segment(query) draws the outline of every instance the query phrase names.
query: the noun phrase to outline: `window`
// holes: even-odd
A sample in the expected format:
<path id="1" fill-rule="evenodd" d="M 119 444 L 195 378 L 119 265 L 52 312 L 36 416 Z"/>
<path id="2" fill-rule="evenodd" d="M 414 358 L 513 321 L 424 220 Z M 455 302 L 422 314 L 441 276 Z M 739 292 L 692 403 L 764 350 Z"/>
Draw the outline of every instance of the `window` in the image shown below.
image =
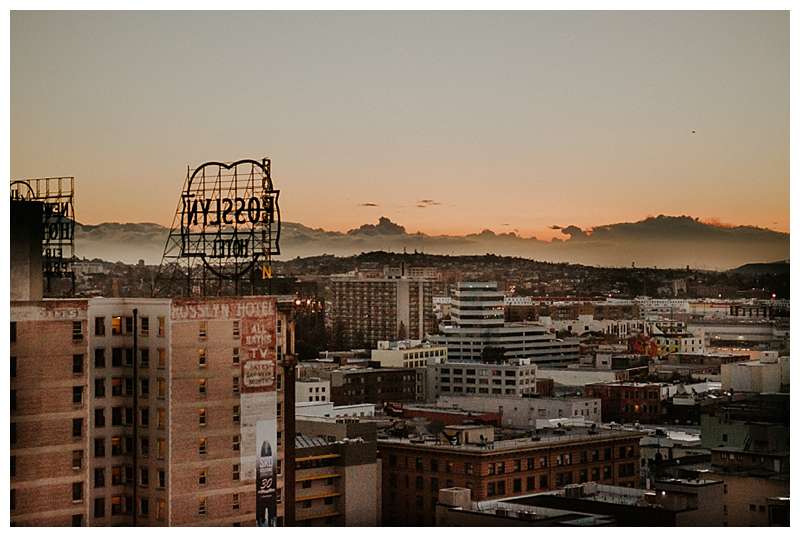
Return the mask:
<path id="1" fill-rule="evenodd" d="M 78 405 L 82 403 L 82 396 L 83 390 L 82 386 L 73 386 L 72 389 L 72 400 L 73 404 L 78 404 Z"/>
<path id="2" fill-rule="evenodd" d="M 165 440 L 161 438 L 156 439 L 157 445 L 157 458 L 162 460 L 165 456 Z"/>
<path id="3" fill-rule="evenodd" d="M 207 393 L 207 379 L 199 379 L 198 382 L 198 391 L 199 395 L 205 396 Z"/>
<path id="4" fill-rule="evenodd" d="M 166 384 L 165 379 L 161 378 L 157 378 L 157 396 L 160 400 L 165 398 L 166 388 Z"/>
<path id="5" fill-rule="evenodd" d="M 140 318 L 141 328 L 141 336 L 145 337 L 149 336 L 149 319 L 147 316 L 143 316 Z"/>
<path id="6" fill-rule="evenodd" d="M 415 481 L 415 485 L 417 490 L 422 490 L 424 487 L 424 480 L 422 476 L 417 476 Z"/>
<path id="7" fill-rule="evenodd" d="M 240 498 L 238 493 L 233 493 L 232 496 L 232 509 L 238 511 L 240 508 Z"/>
<path id="8" fill-rule="evenodd" d="M 205 426 L 206 424 L 206 410 L 205 408 L 202 408 L 198 409 L 198 421 L 200 426 Z"/>
<path id="9" fill-rule="evenodd" d="M 10 460 L 10 473 L 11 477 L 16 477 L 16 456 L 11 455 Z"/>
<path id="10" fill-rule="evenodd" d="M 149 396 L 149 378 L 141 378 L 140 381 L 140 395 L 144 398 L 148 398 Z"/>
<path id="11" fill-rule="evenodd" d="M 17 403 L 16 390 L 11 390 L 10 393 L 10 407 L 11 411 L 16 411 L 17 409 Z"/>
<path id="12" fill-rule="evenodd" d="M 166 366 L 166 350 L 163 348 L 158 348 L 157 350 L 158 356 L 158 360 L 157 367 L 160 369 L 164 369 Z"/>
<path id="13" fill-rule="evenodd" d="M 83 450 L 73 450 L 72 455 L 72 468 L 75 470 L 79 470 L 82 468 L 83 458 Z"/>
<path id="14" fill-rule="evenodd" d="M 198 479 L 198 484 L 202 486 L 206 486 L 208 479 L 208 471 L 207 469 L 203 469 L 199 472 Z"/>
<path id="15" fill-rule="evenodd" d="M 99 378 L 95 378 L 94 387 L 95 398 L 105 398 L 105 379 L 101 377 L 97 377 Z"/>
<path id="16" fill-rule="evenodd" d="M 95 457 L 99 458 L 105 456 L 105 439 L 101 437 L 94 439 L 94 449 Z"/>
<path id="17" fill-rule="evenodd" d="M 83 525 L 83 515 L 81 514 L 75 514 L 73 515 L 72 516 L 72 527 L 82 527 Z"/>
<path id="18" fill-rule="evenodd" d="M 98 369 L 105 367 L 105 352 L 103 348 L 96 348 L 94 352 L 94 367 Z"/>
<path id="19" fill-rule="evenodd" d="M 540 489 L 544 489 L 548 488 L 548 477 L 545 473 L 545 475 L 541 475 L 539 478 L 539 487 Z"/>
<path id="20" fill-rule="evenodd" d="M 158 408 L 157 411 L 157 427 L 160 431 L 164 429 L 166 424 L 165 409 L 163 408 Z"/>
<path id="21" fill-rule="evenodd" d="M 522 479 L 520 478 L 515 478 L 513 481 L 513 492 L 517 493 L 522 491 Z"/>
<path id="22" fill-rule="evenodd" d="M 149 513 L 149 502 L 147 498 L 146 497 L 142 497 L 141 499 L 140 497 L 140 514 L 146 517 Z"/>
<path id="23" fill-rule="evenodd" d="M 77 354 L 73 356 L 73 361 L 72 370 L 73 374 L 82 374 L 84 369 L 83 362 L 83 354 Z"/>
<path id="24" fill-rule="evenodd" d="M 144 457 L 148 457 L 149 455 L 149 437 L 145 436 L 141 436 L 143 437 L 140 437 L 140 451 L 142 456 Z"/>
<path id="25" fill-rule="evenodd" d="M 232 357 L 232 361 L 233 365 L 239 365 L 240 363 L 239 348 L 234 348 L 233 351 Z"/>
<path id="26" fill-rule="evenodd" d="M 199 324 L 199 337 L 202 339 L 207 337 L 208 325 L 208 321 L 200 321 Z"/>
<path id="27" fill-rule="evenodd" d="M 234 320 L 233 323 L 233 337 L 237 337 L 240 336 L 240 325 L 238 320 Z"/>
<path id="28" fill-rule="evenodd" d="M 123 349 L 115 346 L 112 350 L 112 367 L 122 367 L 122 357 Z"/>
<path id="29" fill-rule="evenodd" d="M 123 451 L 122 446 L 122 438 L 118 436 L 113 436 L 111 439 L 111 450 L 112 456 L 117 456 L 122 455 Z"/>
<path id="30" fill-rule="evenodd" d="M 94 324 L 95 330 L 94 332 L 95 336 L 105 336 L 105 317 L 94 317 Z"/>
<path id="31" fill-rule="evenodd" d="M 133 355 L 133 349 L 131 348 L 126 348 L 124 349 L 125 357 L 125 366 L 128 367 L 133 367 L 134 356 Z"/>
<path id="32" fill-rule="evenodd" d="M 140 349 L 140 366 L 145 369 L 149 369 L 149 349 L 143 348 L 145 349 Z"/>
<path id="33" fill-rule="evenodd" d="M 159 315 L 158 320 L 158 337 L 164 337 L 165 335 L 165 317 Z"/>
<path id="34" fill-rule="evenodd" d="M 111 316 L 112 330 L 112 335 L 122 335 L 122 320 L 121 316 Z"/>
<path id="35" fill-rule="evenodd" d="M 232 390 L 233 394 L 239 394 L 240 392 L 240 377 L 236 376 L 232 378 L 233 385 L 232 383 Z"/>
<path id="36" fill-rule="evenodd" d="M 149 408 L 140 408 L 140 425 L 144 427 L 148 427 L 149 425 Z"/>
<path id="37" fill-rule="evenodd" d="M 166 486 L 166 474 L 164 470 L 158 470 L 158 487 L 161 488 L 165 488 Z"/>
<path id="38" fill-rule="evenodd" d="M 100 497 L 101 498 L 95 498 L 94 503 L 94 518 L 101 518 L 105 517 L 105 505 L 104 498 Z"/>
<path id="39" fill-rule="evenodd" d="M 78 438 L 82 437 L 83 423 L 83 418 L 74 418 L 72 421 L 72 435 L 74 438 Z"/>
<path id="40" fill-rule="evenodd" d="M 232 450 L 237 452 L 240 451 L 240 436 L 235 434 L 232 438 Z"/>
<path id="41" fill-rule="evenodd" d="M 125 318 L 125 333 L 128 334 L 133 334 L 134 330 L 133 329 L 133 317 L 127 316 Z"/>
<path id="42" fill-rule="evenodd" d="M 201 367 L 206 367 L 207 363 L 206 349 L 202 348 L 198 349 L 198 366 Z"/>
<path id="43" fill-rule="evenodd" d="M 10 324 L 10 331 L 11 343 L 12 343 L 16 342 L 17 334 L 17 326 L 15 321 L 11 321 Z"/>
<path id="44" fill-rule="evenodd" d="M 72 484 L 72 499 L 73 503 L 79 503 L 83 501 L 83 482 L 77 482 Z"/>
<path id="45" fill-rule="evenodd" d="M 235 481 L 239 481 L 240 477 L 240 465 L 235 463 L 232 467 L 232 479 Z"/>
<path id="46" fill-rule="evenodd" d="M 139 484 L 144 487 L 147 487 L 149 484 L 149 469 L 145 466 L 140 468 Z"/>
<path id="47" fill-rule="evenodd" d="M 111 515 L 119 515 L 124 513 L 123 497 L 119 496 L 113 496 L 111 499 Z"/>
<path id="48" fill-rule="evenodd" d="M 534 490 L 535 488 L 535 477 L 531 476 L 528 476 L 526 480 L 526 486 L 528 491 Z"/>
<path id="49" fill-rule="evenodd" d="M 208 442 L 207 438 L 201 438 L 198 442 L 198 451 L 200 455 L 206 455 L 207 453 L 208 446 Z"/>
<path id="50" fill-rule="evenodd" d="M 112 426 L 123 426 L 123 407 L 112 407 Z"/>
<path id="51" fill-rule="evenodd" d="M 240 407 L 241 406 L 237 405 L 233 407 L 233 423 L 240 423 Z"/>
<path id="52" fill-rule="evenodd" d="M 17 369 L 17 357 L 15 356 L 11 356 L 10 359 L 10 375 L 12 378 L 16 377 Z"/>
<path id="53" fill-rule="evenodd" d="M 166 507 L 166 501 L 163 499 L 159 499 L 157 502 L 157 507 L 156 516 L 157 520 L 162 521 L 165 519 Z"/>
<path id="54" fill-rule="evenodd" d="M 72 341 L 83 341 L 82 326 L 82 321 L 73 321 L 72 326 Z"/>

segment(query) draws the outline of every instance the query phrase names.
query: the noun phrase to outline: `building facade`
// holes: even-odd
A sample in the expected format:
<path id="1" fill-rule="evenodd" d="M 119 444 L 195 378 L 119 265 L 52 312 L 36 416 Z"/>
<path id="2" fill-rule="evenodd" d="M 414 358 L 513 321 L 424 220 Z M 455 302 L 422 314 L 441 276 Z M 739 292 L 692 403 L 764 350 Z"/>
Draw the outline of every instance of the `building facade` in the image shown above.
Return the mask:
<path id="1" fill-rule="evenodd" d="M 278 475 L 275 496 L 281 498 L 283 376 L 279 365 L 294 349 L 293 324 L 290 308 L 279 307 L 275 297 L 243 297 L 220 299 L 119 299 L 49 300 L 12 303 L 11 522 L 16 525 L 85 526 L 256 525 L 256 427 L 272 427 L 277 440 L 274 453 Z M 255 364 L 247 365 L 254 356 L 268 356 L 257 364 L 273 363 L 255 377 L 249 376 Z M 278 504 L 278 523 L 282 523 L 282 507 Z"/>
<path id="2" fill-rule="evenodd" d="M 422 441 L 406 438 L 379 438 L 378 443 L 383 476 L 383 525 L 434 525 L 438 493 L 441 488 L 460 487 L 469 489 L 475 501 L 507 498 L 525 493 L 551 490 L 573 483 L 593 481 L 622 486 L 639 486 L 639 447 L 640 433 L 623 431 L 595 430 L 595 434 L 573 431 L 539 437 L 499 441 L 492 441 L 492 428 L 482 427 L 470 440 L 468 435 L 458 435 L 460 439 L 456 445 L 435 441 Z M 477 443 L 478 432 L 491 439 L 486 444 Z"/>

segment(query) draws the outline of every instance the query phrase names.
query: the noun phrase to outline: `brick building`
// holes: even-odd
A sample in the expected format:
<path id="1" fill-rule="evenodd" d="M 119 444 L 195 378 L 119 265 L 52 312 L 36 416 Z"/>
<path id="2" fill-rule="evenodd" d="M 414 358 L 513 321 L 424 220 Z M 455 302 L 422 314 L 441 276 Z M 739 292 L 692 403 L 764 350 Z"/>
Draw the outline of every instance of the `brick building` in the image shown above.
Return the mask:
<path id="1" fill-rule="evenodd" d="M 272 421 L 277 437 L 277 498 L 282 492 L 282 376 L 279 363 L 294 350 L 293 323 L 289 304 L 278 304 L 273 296 L 217 299 L 105 299 L 17 301 L 11 303 L 11 516 L 12 525 L 84 526 L 255 525 L 255 493 L 256 425 Z M 248 388 L 248 360 L 254 351 L 268 355 L 274 366 L 266 393 Z M 248 328 L 265 323 L 275 328 L 265 347 L 253 348 L 246 334 Z M 279 525 L 283 506 L 278 506 Z"/>
<path id="2" fill-rule="evenodd" d="M 569 484 L 591 481 L 612 485 L 634 487 L 639 485 L 639 441 L 643 434 L 637 432 L 594 429 L 552 432 L 542 432 L 539 437 L 494 441 L 494 427 L 463 426 L 444 428 L 457 437 L 455 445 L 435 439 L 379 438 L 378 447 L 381 460 L 383 501 L 383 525 L 433 525 L 439 488 L 462 487 L 471 490 L 472 498 L 477 501 L 505 498 L 528 493 L 557 489 Z"/>
<path id="3" fill-rule="evenodd" d="M 588 383 L 585 387 L 585 396 L 591 398 L 599 398 L 602 402 L 602 416 L 605 421 L 621 423 L 658 423 L 663 417 L 668 394 L 665 385 L 657 383 L 633 382 Z"/>
<path id="4" fill-rule="evenodd" d="M 331 401 L 338 406 L 353 405 L 365 403 L 369 403 L 381 406 L 385 403 L 395 403 L 412 402 L 416 400 L 416 369 L 406 368 L 344 368 L 335 370 L 322 372 L 320 375 L 329 377 Z"/>

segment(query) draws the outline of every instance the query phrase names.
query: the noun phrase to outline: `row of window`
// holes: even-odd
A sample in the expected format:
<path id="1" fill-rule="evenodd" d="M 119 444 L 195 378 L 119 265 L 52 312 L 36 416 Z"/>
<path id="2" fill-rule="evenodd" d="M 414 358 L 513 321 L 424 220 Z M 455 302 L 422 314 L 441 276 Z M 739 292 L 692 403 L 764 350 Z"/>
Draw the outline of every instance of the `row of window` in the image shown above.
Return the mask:
<path id="1" fill-rule="evenodd" d="M 115 336 L 126 335 L 133 335 L 134 331 L 134 320 L 132 316 L 111 316 L 111 335 Z M 101 316 L 99 317 L 94 317 L 94 335 L 99 337 L 106 336 L 106 318 Z M 140 335 L 144 337 L 148 337 L 150 328 L 149 317 L 142 315 L 139 319 L 139 325 Z M 166 318 L 163 316 L 157 316 L 157 337 L 165 337 Z"/>

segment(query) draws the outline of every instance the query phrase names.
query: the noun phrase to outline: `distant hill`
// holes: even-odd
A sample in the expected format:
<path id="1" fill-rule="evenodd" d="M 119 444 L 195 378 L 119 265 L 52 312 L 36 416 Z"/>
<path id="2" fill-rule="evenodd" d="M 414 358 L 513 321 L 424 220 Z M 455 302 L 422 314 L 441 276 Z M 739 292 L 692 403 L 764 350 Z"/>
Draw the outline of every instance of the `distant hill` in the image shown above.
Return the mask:
<path id="1" fill-rule="evenodd" d="M 496 233 L 488 229 L 479 233 L 456 236 L 409 233 L 402 226 L 382 216 L 376 224 L 366 224 L 345 233 L 311 228 L 298 223 L 285 222 L 282 226 L 280 260 L 326 254 L 340 256 L 348 256 L 375 250 L 400 252 L 404 250 L 449 255 L 480 255 L 488 253 L 554 262 L 565 262 L 601 266 L 680 268 L 688 266 L 698 269 L 726 270 L 764 264 L 771 265 L 770 260 L 789 258 L 789 234 L 751 226 L 718 226 L 687 216 L 667 216 L 661 215 L 636 222 L 610 224 L 587 229 L 571 226 L 559 228 L 565 238 L 546 241 L 531 237 L 522 237 L 514 233 Z M 168 232 L 168 228 L 152 223 L 104 223 L 96 225 L 76 225 L 76 251 L 78 256 L 133 263 L 143 258 L 148 265 L 160 263 Z"/>
<path id="2" fill-rule="evenodd" d="M 731 270 L 730 272 L 751 276 L 760 275 L 788 275 L 790 272 L 790 265 L 789 260 L 785 260 L 769 263 L 750 263 Z"/>

